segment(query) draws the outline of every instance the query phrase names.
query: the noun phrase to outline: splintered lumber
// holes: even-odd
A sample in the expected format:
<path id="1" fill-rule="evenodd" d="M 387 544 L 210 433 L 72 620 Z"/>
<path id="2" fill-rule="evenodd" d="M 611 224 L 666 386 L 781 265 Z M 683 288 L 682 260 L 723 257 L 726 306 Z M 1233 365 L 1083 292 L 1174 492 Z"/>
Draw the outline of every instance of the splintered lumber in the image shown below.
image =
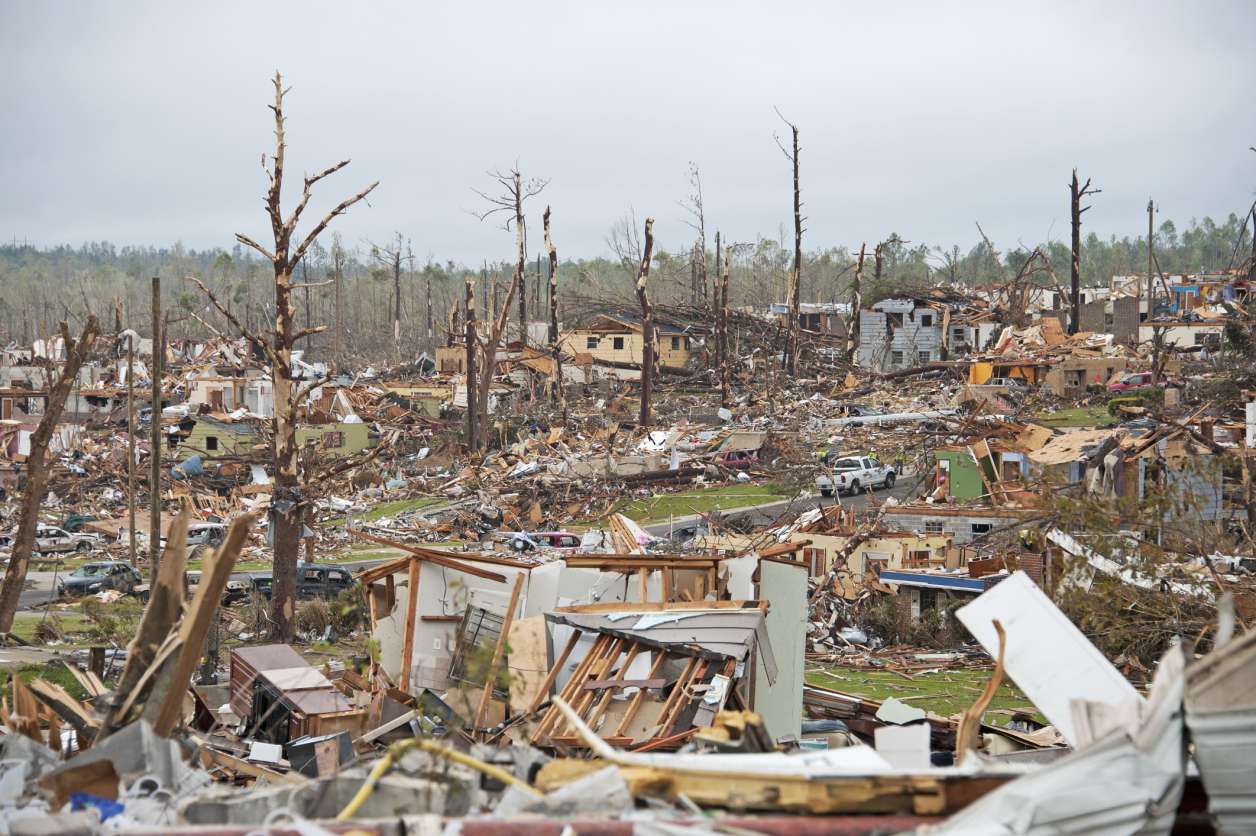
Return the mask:
<path id="1" fill-rule="evenodd" d="M 154 683 L 145 710 L 145 716 L 152 720 L 156 732 L 162 736 L 169 736 L 181 718 L 184 696 L 188 688 L 212 619 L 216 617 L 221 598 L 240 550 L 257 515 L 250 513 L 239 516 L 232 521 L 223 543 L 208 559 L 187 614 L 178 627 L 177 640 L 179 651 L 171 654 Z"/>
<path id="2" fill-rule="evenodd" d="M 74 728 L 81 740 L 90 741 L 94 739 L 100 724 L 83 705 L 73 697 L 60 685 L 41 679 L 35 679 L 27 686 L 37 698 Z"/>
<path id="3" fill-rule="evenodd" d="M 178 621 L 183 607 L 187 536 L 190 514 L 186 507 L 174 521 L 167 539 L 167 546 L 160 561 L 147 605 L 142 616 L 136 637 L 128 645 L 126 662 L 116 690 L 120 694 L 128 694 L 133 691 L 147 669 L 151 667 L 159 648 Z M 105 724 L 106 729 L 114 727 L 116 716 L 111 713 Z M 150 544 L 150 548 L 156 548 L 156 544 Z"/>
<path id="4" fill-rule="evenodd" d="M 65 662 L 64 666 L 91 698 L 96 698 L 108 690 L 101 679 L 92 671 L 82 671 L 72 664 Z"/>

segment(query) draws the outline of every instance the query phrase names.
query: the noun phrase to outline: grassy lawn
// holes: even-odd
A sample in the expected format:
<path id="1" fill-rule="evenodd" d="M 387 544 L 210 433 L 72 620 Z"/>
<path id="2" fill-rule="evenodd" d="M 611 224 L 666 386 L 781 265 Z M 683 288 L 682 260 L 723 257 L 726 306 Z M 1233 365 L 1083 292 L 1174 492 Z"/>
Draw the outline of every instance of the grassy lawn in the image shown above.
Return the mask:
<path id="1" fill-rule="evenodd" d="M 1050 427 L 1073 428 L 1114 426 L 1118 421 L 1108 413 L 1106 405 L 1095 405 L 1039 414 L 1037 420 Z"/>
<path id="2" fill-rule="evenodd" d="M 910 673 L 911 680 L 890 671 L 870 671 L 834 666 L 807 671 L 805 679 L 809 683 L 870 699 L 883 700 L 893 697 L 912 706 L 945 717 L 961 713 L 972 705 L 983 691 L 992 670 L 957 669 Z M 993 713 L 992 709 L 1018 709 L 1028 711 L 1041 722 L 1045 721 L 1025 696 L 1005 677 L 983 718 L 986 723 L 1005 726 L 1010 718 L 1007 714 Z"/>
<path id="3" fill-rule="evenodd" d="M 622 513 L 641 524 L 664 522 L 671 518 L 710 512 L 716 509 L 725 510 L 774 502 L 794 496 L 794 492 L 782 486 L 771 484 L 760 485 L 740 484 L 664 494 L 637 500 L 622 500 L 614 504 L 608 513 Z"/>
<path id="4" fill-rule="evenodd" d="M 87 630 L 90 623 L 88 619 L 79 613 L 75 612 L 55 612 L 47 613 L 23 612 L 15 615 L 12 631 L 15 636 L 31 645 L 42 645 L 35 638 L 35 632 L 38 625 L 45 619 L 58 622 L 62 632 L 68 634 L 81 633 Z"/>
<path id="5" fill-rule="evenodd" d="M 445 499 L 438 497 L 419 497 L 415 498 L 380 503 L 363 513 L 354 515 L 355 521 L 373 522 L 383 518 L 388 517 L 442 503 Z M 340 526 L 346 525 L 346 517 L 341 517 L 328 520 L 323 525 Z"/>

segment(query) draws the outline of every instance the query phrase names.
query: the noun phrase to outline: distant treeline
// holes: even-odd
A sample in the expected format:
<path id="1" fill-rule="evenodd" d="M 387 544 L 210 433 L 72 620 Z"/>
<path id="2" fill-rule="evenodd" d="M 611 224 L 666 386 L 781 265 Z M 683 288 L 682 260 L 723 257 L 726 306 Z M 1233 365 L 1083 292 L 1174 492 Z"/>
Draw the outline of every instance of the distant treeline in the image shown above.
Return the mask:
<path id="1" fill-rule="evenodd" d="M 79 324 L 89 310 L 111 329 L 121 299 L 123 324 L 149 334 L 150 276 L 163 278 L 163 302 L 170 310 L 171 338 L 205 336 L 208 331 L 191 313 L 227 333 L 231 329 L 183 276 L 198 275 L 249 327 L 263 331 L 274 316 L 270 266 L 241 247 L 197 251 L 182 247 L 122 247 L 101 242 L 45 249 L 13 244 L 0 245 L 0 339 L 27 343 L 40 334 L 50 334 L 62 318 Z M 384 252 L 370 246 L 347 248 L 335 237 L 327 248 L 314 246 L 296 278 L 314 283 L 336 279 L 335 262 L 340 261 L 342 344 L 347 359 L 381 363 L 390 357 L 394 270 Z M 941 280 L 983 285 L 1010 279 L 1029 256 L 1029 250 L 982 241 L 970 248 L 931 246 L 890 233 L 881 244 L 880 280 L 876 278 L 875 240 L 867 242 L 862 285 L 865 304 L 898 290 L 921 288 Z M 465 278 L 476 278 L 481 313 L 492 309 L 495 283 L 504 297 L 511 267 L 503 261 L 474 265 L 413 259 L 394 234 L 386 248 L 401 249 L 403 340 L 414 354 L 431 349 L 426 337 L 428 287 L 435 343 L 443 344 L 448 314 L 463 299 Z M 1160 269 L 1168 273 L 1218 271 L 1242 264 L 1251 251 L 1251 230 L 1233 213 L 1220 224 L 1207 217 L 1180 230 L 1171 220 L 1161 223 L 1153 241 Z M 606 240 L 615 256 L 559 261 L 560 313 L 563 297 L 630 299 L 636 268 L 635 240 L 627 233 L 632 224 L 621 224 Z M 792 253 L 777 240 L 764 238 L 734 244 L 730 303 L 762 305 L 783 300 Z M 838 302 L 848 300 L 858 244 L 812 251 L 805 254 L 801 298 L 807 302 Z M 1083 284 L 1105 284 L 1112 275 L 1144 271 L 1148 262 L 1145 237 L 1100 239 L 1093 232 L 1083 240 L 1081 263 Z M 693 304 L 698 294 L 696 247 L 676 253 L 655 249 L 650 292 L 660 304 Z M 335 324 L 335 281 L 297 293 L 300 324 Z M 547 316 L 547 262 L 536 256 L 529 266 L 527 299 L 536 319 Z M 1062 285 L 1068 283 L 1070 255 L 1067 243 L 1055 241 L 1041 245 Z M 333 344 L 330 332 L 307 338 L 306 347 L 313 355 L 327 356 Z M 717 257 L 712 236 L 707 242 L 706 265 L 713 281 Z M 505 240 L 499 257 L 509 257 L 509 243 Z"/>

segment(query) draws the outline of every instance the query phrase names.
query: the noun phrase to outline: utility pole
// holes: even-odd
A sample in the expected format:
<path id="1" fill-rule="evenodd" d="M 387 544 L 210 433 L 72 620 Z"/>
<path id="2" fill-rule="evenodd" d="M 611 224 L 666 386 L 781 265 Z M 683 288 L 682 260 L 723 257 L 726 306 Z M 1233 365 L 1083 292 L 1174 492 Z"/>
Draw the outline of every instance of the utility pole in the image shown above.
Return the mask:
<path id="1" fill-rule="evenodd" d="M 150 508 L 149 545 L 150 577 L 155 580 L 159 569 L 161 529 L 161 492 L 160 477 L 161 473 L 162 431 L 161 419 L 162 405 L 162 369 L 164 357 L 164 337 L 161 318 L 161 285 L 159 276 L 152 276 L 152 283 L 152 399 L 150 437 Z"/>
<path id="2" fill-rule="evenodd" d="M 1091 188 L 1091 179 L 1087 179 L 1084 185 L 1080 184 L 1076 169 L 1073 170 L 1070 186 L 1071 202 L 1071 256 L 1070 315 L 1068 332 L 1071 336 L 1080 330 L 1080 240 L 1081 215 L 1090 207 L 1081 207 L 1081 200 L 1088 195 L 1098 193 L 1102 190 Z"/>
<path id="3" fill-rule="evenodd" d="M 128 510 L 128 536 L 129 560 L 132 567 L 137 566 L 137 543 L 135 489 L 135 419 L 134 396 L 134 335 L 129 333 L 127 355 L 127 392 L 128 438 L 127 453 L 128 457 L 127 478 Z"/>
<path id="4" fill-rule="evenodd" d="M 1153 281 L 1154 263 L 1153 245 L 1154 225 L 1154 202 L 1150 197 L 1147 205 L 1148 221 L 1147 246 L 1148 259 L 1146 285 L 1147 311 L 1147 320 L 1151 322 L 1153 318 L 1154 302 L 1154 285 Z"/>
<path id="5" fill-rule="evenodd" d="M 477 390 L 476 381 L 476 347 L 477 335 L 476 331 L 475 284 L 474 279 L 468 277 L 465 281 L 465 300 L 466 396 L 466 442 L 468 451 L 475 451 L 478 446 L 478 430 L 476 416 L 475 394 Z"/>

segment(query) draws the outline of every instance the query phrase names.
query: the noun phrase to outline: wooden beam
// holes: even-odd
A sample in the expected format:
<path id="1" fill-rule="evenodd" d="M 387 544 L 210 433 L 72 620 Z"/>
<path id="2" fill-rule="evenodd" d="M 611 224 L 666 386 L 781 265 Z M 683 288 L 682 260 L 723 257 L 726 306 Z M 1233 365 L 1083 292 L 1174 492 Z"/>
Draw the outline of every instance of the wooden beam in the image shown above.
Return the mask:
<path id="1" fill-rule="evenodd" d="M 410 678 L 414 648 L 414 635 L 418 605 L 418 596 L 421 566 L 418 557 L 412 557 L 409 564 L 408 574 L 407 604 L 399 682 L 402 690 L 410 691 Z"/>
<path id="2" fill-rule="evenodd" d="M 481 728 L 491 698 L 496 671 L 504 652 L 510 627 L 513 622 L 525 575 L 520 571 L 516 576 L 506 612 L 490 664 L 487 671 L 484 688 L 473 725 L 473 729 Z"/>
<path id="3" fill-rule="evenodd" d="M 401 550 L 412 556 L 428 562 L 478 577 L 503 583 L 507 583 L 507 578 L 503 575 L 476 567 L 433 551 L 390 540 L 353 529 L 348 529 L 349 534 L 369 541 Z M 380 578 L 407 567 L 399 560 L 392 563 L 370 569 L 358 574 L 358 579 L 363 582 Z"/>

